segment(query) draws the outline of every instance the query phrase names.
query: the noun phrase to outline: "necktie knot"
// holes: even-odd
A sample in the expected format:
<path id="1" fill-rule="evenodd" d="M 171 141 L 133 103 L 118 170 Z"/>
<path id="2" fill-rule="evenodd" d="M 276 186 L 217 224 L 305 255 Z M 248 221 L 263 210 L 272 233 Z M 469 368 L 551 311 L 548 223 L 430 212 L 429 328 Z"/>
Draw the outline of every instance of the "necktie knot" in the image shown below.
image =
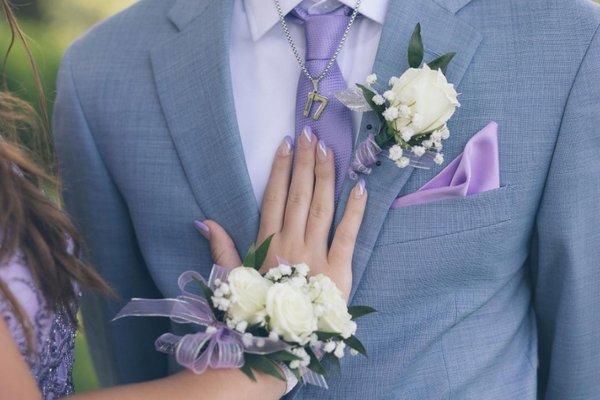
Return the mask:
<path id="1" fill-rule="evenodd" d="M 351 9 L 347 7 L 341 7 L 330 13 L 313 15 L 309 14 L 298 6 L 293 12 L 297 17 L 304 22 L 307 48 L 306 53 L 306 61 L 319 60 L 328 60 L 332 58 L 343 37 L 346 28 L 350 20 Z"/>

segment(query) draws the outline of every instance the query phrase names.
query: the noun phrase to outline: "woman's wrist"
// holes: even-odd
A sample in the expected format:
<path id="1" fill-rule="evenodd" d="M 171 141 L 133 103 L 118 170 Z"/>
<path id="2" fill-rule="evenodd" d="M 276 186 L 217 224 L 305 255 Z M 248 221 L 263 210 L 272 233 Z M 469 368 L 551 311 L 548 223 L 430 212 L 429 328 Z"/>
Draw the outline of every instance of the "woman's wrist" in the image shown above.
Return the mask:
<path id="1" fill-rule="evenodd" d="M 266 374 L 255 372 L 255 381 L 251 380 L 238 369 L 209 369 L 202 374 L 195 374 L 189 370 L 185 370 L 166 378 L 178 381 L 176 385 L 188 393 L 199 393 L 203 395 L 199 398 L 222 399 L 237 399 L 242 392 L 246 399 L 266 400 L 271 399 L 280 399 L 287 391 L 287 385 L 285 381 Z M 171 382 L 169 385 L 173 386 Z"/>

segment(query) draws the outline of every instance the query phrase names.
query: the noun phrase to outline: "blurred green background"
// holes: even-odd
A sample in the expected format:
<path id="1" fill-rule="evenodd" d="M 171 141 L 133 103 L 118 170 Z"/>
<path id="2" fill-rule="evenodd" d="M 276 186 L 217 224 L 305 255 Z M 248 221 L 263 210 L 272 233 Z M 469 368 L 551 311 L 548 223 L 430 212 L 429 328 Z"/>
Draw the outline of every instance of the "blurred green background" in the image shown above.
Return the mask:
<path id="1" fill-rule="evenodd" d="M 55 79 L 62 54 L 71 42 L 97 22 L 131 5 L 136 0 L 11 0 L 15 6 L 24 31 L 29 37 L 33 53 L 41 71 L 43 83 L 49 102 L 48 106 L 50 110 L 55 92 Z M 37 102 L 29 68 L 25 55 L 20 48 L 16 48 L 7 62 L 7 74 L 9 87 L 22 97 L 32 102 Z M 86 345 L 84 332 L 82 330 L 78 335 L 76 347 L 76 360 L 74 372 L 76 391 L 84 391 L 99 387 L 96 378 Z M 3 54 L 10 41 L 9 30 L 4 20 L 0 18 L 0 47 Z"/>
<path id="2" fill-rule="evenodd" d="M 51 110 L 55 91 L 55 80 L 61 57 L 65 50 L 71 42 L 98 21 L 111 15 L 132 4 L 135 0 L 12 0 L 23 29 L 29 37 L 30 45 L 40 69 L 44 86 L 49 102 L 48 106 Z M 8 86 L 21 97 L 35 103 L 37 98 L 26 57 L 21 48 L 17 46 L 9 58 L 7 64 L 6 75 L 8 79 Z M 97 388 L 98 384 L 88 352 L 84 332 L 80 331 L 76 343 L 76 361 L 74 369 L 74 379 L 77 392 Z M 3 56 L 10 42 L 10 32 L 4 19 L 0 16 L 0 48 Z"/>

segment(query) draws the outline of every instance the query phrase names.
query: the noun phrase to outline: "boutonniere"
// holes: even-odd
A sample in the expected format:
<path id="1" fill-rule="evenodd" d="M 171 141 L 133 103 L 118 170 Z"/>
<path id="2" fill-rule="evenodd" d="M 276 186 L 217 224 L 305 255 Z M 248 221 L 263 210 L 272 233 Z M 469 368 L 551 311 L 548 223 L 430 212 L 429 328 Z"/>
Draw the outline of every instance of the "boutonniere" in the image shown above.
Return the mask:
<path id="1" fill-rule="evenodd" d="M 456 53 L 447 53 L 428 63 L 423 63 L 424 53 L 420 24 L 417 24 L 412 34 L 408 48 L 408 61 L 410 68 L 398 77 L 391 77 L 387 87 L 377 87 L 378 79 L 376 74 L 368 75 L 365 84 L 360 84 L 336 95 L 341 102 L 353 110 L 363 112 L 371 111 L 377 114 L 381 122 L 376 134 L 370 134 L 366 140 L 359 144 L 352 161 L 350 175 L 355 178 L 358 173 L 368 174 L 381 153 L 387 149 L 389 159 L 394 161 L 399 168 L 404 168 L 410 165 L 417 168 L 428 168 L 432 163 L 443 164 L 442 142 L 450 137 L 450 132 L 446 124 L 459 106 L 458 95 L 453 85 L 448 82 L 444 71 Z"/>

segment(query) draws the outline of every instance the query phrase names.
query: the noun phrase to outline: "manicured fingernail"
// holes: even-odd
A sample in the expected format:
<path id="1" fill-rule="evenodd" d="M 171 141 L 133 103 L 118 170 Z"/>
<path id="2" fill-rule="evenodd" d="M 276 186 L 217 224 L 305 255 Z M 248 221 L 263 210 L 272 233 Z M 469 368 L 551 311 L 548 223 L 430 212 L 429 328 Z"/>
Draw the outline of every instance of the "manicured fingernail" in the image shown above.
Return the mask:
<path id="1" fill-rule="evenodd" d="M 305 126 L 302 133 L 309 143 L 313 142 L 312 141 L 313 132 L 311 127 L 309 126 Z"/>
<path id="2" fill-rule="evenodd" d="M 280 155 L 285 156 L 287 156 L 291 154 L 293 146 L 293 140 L 288 134 L 283 140 L 278 149 Z"/>
<path id="3" fill-rule="evenodd" d="M 355 198 L 360 198 L 364 195 L 366 188 L 366 183 L 364 179 L 362 177 L 356 185 L 354 190 L 354 194 Z"/>
<path id="4" fill-rule="evenodd" d="M 210 240 L 210 230 L 209 226 L 205 224 L 201 221 L 200 220 L 196 220 L 195 222 L 194 220 L 194 225 L 199 232 L 201 234 L 208 240 Z"/>
<path id="5" fill-rule="evenodd" d="M 318 159 L 321 161 L 326 161 L 327 159 L 327 155 L 328 151 L 326 146 L 324 142 L 320 140 L 319 139 L 318 146 L 318 150 L 319 148 L 318 155 Z"/>

